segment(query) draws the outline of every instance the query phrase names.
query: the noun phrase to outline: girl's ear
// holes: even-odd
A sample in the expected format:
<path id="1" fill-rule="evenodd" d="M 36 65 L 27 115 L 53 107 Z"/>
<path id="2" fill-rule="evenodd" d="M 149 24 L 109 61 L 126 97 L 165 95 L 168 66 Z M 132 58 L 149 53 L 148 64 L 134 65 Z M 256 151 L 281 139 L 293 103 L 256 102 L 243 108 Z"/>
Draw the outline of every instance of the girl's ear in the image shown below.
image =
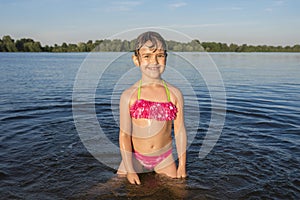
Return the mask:
<path id="1" fill-rule="evenodd" d="M 132 58 L 133 61 L 136 66 L 139 67 L 140 65 L 140 63 L 138 57 L 135 55 L 133 55 Z"/>

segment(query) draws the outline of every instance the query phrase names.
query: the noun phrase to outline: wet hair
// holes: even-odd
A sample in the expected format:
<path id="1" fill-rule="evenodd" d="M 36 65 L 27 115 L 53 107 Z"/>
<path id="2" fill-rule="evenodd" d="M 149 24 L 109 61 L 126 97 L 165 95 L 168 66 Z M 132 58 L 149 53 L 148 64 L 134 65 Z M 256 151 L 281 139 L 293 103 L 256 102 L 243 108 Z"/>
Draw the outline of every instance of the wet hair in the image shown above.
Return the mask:
<path id="1" fill-rule="evenodd" d="M 135 45 L 135 55 L 137 56 L 139 51 L 141 47 L 145 45 L 146 42 L 150 41 L 152 44 L 152 45 L 148 47 L 155 50 L 154 51 L 161 45 L 162 48 L 165 52 L 166 53 L 167 46 L 165 41 L 161 35 L 159 33 L 151 31 L 148 31 L 143 33 L 137 37 Z"/>

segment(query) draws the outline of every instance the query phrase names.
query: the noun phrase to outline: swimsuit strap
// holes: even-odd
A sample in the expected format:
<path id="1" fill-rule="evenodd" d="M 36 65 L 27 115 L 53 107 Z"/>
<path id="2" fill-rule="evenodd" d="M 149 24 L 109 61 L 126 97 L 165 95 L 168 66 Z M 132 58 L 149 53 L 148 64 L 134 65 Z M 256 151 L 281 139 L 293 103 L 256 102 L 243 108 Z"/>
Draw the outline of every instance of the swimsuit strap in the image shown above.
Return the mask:
<path id="1" fill-rule="evenodd" d="M 170 92 L 164 80 L 162 80 L 167 94 L 168 102 L 170 102 L 171 101 L 170 96 Z"/>
<path id="2" fill-rule="evenodd" d="M 170 102 L 171 101 L 170 96 L 170 92 L 167 86 L 167 85 L 163 79 L 162 81 L 163 83 L 167 94 L 168 102 Z M 139 84 L 138 91 L 138 101 L 140 99 L 141 91 L 142 80 L 141 79 Z"/>
<path id="3" fill-rule="evenodd" d="M 138 91 L 138 101 L 140 99 L 141 91 L 142 80 L 141 79 L 139 84 Z"/>

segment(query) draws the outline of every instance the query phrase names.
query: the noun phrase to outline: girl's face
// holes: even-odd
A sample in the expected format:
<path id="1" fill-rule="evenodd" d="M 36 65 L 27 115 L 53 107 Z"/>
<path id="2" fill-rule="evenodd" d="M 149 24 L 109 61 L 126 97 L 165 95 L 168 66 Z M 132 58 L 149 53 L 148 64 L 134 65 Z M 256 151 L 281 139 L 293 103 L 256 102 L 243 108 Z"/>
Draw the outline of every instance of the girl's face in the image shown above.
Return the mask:
<path id="1" fill-rule="evenodd" d="M 148 78 L 155 79 L 161 78 L 161 74 L 164 72 L 166 63 L 166 54 L 164 48 L 163 50 L 160 44 L 159 46 L 155 48 L 151 48 L 152 44 L 149 40 L 148 42 L 146 42 L 144 46 L 141 47 L 139 51 L 137 56 L 133 56 L 133 60 L 136 65 L 139 66 L 143 76 L 147 76 Z"/>

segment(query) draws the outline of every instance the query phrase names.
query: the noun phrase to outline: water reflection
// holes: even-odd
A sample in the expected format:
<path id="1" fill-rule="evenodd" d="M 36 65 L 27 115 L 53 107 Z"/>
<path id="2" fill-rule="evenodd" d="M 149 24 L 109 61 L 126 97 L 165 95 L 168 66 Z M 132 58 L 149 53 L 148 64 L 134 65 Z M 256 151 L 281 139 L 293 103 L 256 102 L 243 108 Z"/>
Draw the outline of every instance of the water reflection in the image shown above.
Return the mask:
<path id="1" fill-rule="evenodd" d="M 186 179 L 172 179 L 162 175 L 157 174 L 153 172 L 154 173 L 144 173 L 139 175 L 141 181 L 141 185 L 133 185 L 129 183 L 125 177 L 120 177 L 116 175 L 109 180 L 105 183 L 100 183 L 96 185 L 89 189 L 85 192 L 76 196 L 75 199 L 138 199 L 183 199 L 187 197 L 186 183 Z"/>

